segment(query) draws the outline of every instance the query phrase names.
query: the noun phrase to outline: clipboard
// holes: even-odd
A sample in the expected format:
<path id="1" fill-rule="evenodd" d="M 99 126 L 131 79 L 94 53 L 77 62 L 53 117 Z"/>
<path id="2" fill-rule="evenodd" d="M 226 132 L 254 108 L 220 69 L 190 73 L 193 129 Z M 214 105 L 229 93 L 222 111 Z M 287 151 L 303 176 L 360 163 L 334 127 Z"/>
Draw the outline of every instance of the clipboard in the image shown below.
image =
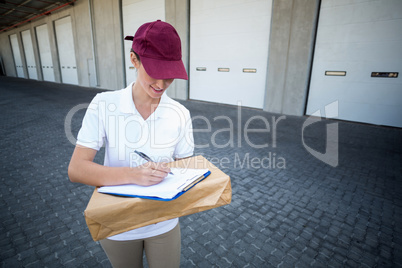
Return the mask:
<path id="1" fill-rule="evenodd" d="M 99 193 L 115 195 L 118 196 L 138 198 L 154 200 L 163 201 L 171 201 L 176 199 L 192 188 L 211 174 L 211 171 L 207 170 L 201 170 L 206 173 L 199 175 L 199 174 L 192 176 L 194 172 L 198 171 L 195 169 L 182 169 L 186 172 L 190 171 L 190 177 L 186 178 L 184 173 L 184 177 L 179 178 L 175 178 L 175 175 L 171 176 L 170 174 L 164 181 L 158 185 L 150 186 L 127 185 L 111 186 L 104 186 L 97 189 Z M 162 193 L 158 194 L 158 190 L 164 187 L 171 187 L 172 182 L 177 184 L 172 186 L 173 188 L 169 189 L 169 193 Z M 175 171 L 176 175 L 179 171 Z M 167 194 L 170 197 L 166 197 Z M 152 189 L 154 189 L 154 193 Z"/>

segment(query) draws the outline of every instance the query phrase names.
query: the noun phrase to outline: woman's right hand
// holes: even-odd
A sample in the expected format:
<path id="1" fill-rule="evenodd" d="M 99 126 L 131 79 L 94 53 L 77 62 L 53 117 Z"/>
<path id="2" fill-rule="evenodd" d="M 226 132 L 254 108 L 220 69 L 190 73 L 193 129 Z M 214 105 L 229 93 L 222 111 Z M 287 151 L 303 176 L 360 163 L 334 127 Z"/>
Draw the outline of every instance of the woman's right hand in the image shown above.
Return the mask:
<path id="1" fill-rule="evenodd" d="M 135 184 L 143 186 L 149 186 L 154 185 L 159 183 L 167 176 L 170 171 L 170 167 L 167 167 L 166 163 L 160 162 L 159 163 L 153 162 L 147 162 L 147 163 L 133 168 L 129 168 L 127 176 L 128 176 L 128 180 Z"/>
<path id="2" fill-rule="evenodd" d="M 69 165 L 68 172 L 69 177 L 72 182 L 82 183 L 87 185 L 100 186 L 120 185 L 127 184 L 135 184 L 144 186 L 148 186 L 160 183 L 168 174 L 170 172 L 170 168 L 165 163 L 161 162 L 157 163 L 153 162 L 148 162 L 142 165 L 133 168 L 127 167 L 110 167 L 101 165 L 93 162 L 93 160 L 97 152 L 96 150 L 80 146 L 76 146 Z"/>

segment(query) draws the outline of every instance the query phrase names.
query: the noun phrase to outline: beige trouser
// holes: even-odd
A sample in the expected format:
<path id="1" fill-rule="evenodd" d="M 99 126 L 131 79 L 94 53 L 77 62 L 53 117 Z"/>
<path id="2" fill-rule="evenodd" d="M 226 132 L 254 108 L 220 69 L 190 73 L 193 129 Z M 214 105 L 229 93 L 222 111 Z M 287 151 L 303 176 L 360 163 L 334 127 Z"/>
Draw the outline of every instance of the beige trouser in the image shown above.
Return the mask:
<path id="1" fill-rule="evenodd" d="M 136 240 L 124 241 L 115 241 L 107 239 L 101 240 L 100 242 L 110 261 L 113 267 L 118 268 L 136 267 L 143 268 L 143 252 L 145 249 L 148 264 L 150 268 L 157 268 L 161 267 L 166 268 L 176 268 L 180 266 L 181 242 L 180 226 L 178 225 L 170 231 L 161 235 L 149 238 Z"/>

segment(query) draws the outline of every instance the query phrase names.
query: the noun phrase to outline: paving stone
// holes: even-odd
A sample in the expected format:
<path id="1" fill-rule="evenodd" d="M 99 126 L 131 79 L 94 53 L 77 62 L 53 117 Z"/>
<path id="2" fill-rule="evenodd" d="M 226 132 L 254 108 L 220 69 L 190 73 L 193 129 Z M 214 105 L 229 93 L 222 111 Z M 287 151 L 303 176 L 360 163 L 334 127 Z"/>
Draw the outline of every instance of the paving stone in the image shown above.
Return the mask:
<path id="1" fill-rule="evenodd" d="M 179 101 L 188 108 L 193 116 L 203 116 L 211 121 L 211 132 L 196 132 L 195 137 L 196 144 L 207 144 L 207 148 L 196 148 L 195 154 L 204 155 L 231 177 L 233 196 L 231 205 L 181 218 L 182 240 L 181 267 L 357 267 L 402 267 L 402 184 L 402 129 L 323 119 L 305 130 L 305 142 L 312 148 L 325 152 L 326 123 L 337 123 L 339 127 L 339 164 L 336 168 L 327 165 L 308 153 L 302 142 L 302 129 L 306 116 L 286 116 L 277 123 L 275 148 L 271 133 L 247 133 L 252 144 L 269 144 L 266 148 L 256 149 L 244 139 L 244 125 L 253 116 L 262 116 L 271 122 L 283 115 L 268 113 L 260 110 L 192 101 Z M 0 76 L 1 105 L 0 126 L 0 184 L 0 260 L 2 267 L 111 267 L 99 243 L 94 242 L 89 233 L 82 213 L 93 192 L 93 187 L 70 183 L 67 176 L 67 167 L 74 147 L 67 139 L 64 132 L 64 120 L 68 112 L 77 104 L 88 103 L 100 90 L 61 84 Z M 229 132 L 221 132 L 211 138 L 214 132 L 228 127 L 227 120 L 213 120 L 223 114 L 234 121 L 234 145 L 221 148 L 214 147 L 213 142 L 221 145 L 228 144 Z M 72 119 L 73 136 L 78 133 L 85 110 L 80 110 Z M 265 128 L 263 120 L 251 120 L 250 128 Z M 205 122 L 195 120 L 192 127 L 205 129 Z M 103 148 L 95 157 L 95 162 L 103 163 Z M 277 166 L 280 156 L 287 162 L 284 167 Z M 254 163 L 262 163 L 267 165 L 257 167 Z M 239 112 L 241 125 L 237 125 Z"/>

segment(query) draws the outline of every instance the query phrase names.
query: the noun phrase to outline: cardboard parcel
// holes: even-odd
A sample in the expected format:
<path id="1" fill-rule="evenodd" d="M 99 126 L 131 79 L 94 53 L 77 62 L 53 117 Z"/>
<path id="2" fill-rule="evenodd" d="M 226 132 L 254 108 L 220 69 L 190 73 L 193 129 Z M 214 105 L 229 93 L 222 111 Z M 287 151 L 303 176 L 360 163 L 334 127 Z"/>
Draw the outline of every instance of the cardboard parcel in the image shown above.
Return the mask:
<path id="1" fill-rule="evenodd" d="M 96 241 L 127 231 L 166 220 L 196 213 L 225 205 L 230 204 L 232 194 L 230 177 L 224 173 L 202 156 L 195 156 L 193 157 L 169 163 L 169 167 L 190 168 L 207 168 L 212 172 L 209 176 L 197 184 L 177 199 L 170 201 L 161 201 L 128 197 L 122 197 L 99 193 L 95 190 L 90 200 L 84 213 L 87 225 L 90 231 L 92 238 Z"/>

